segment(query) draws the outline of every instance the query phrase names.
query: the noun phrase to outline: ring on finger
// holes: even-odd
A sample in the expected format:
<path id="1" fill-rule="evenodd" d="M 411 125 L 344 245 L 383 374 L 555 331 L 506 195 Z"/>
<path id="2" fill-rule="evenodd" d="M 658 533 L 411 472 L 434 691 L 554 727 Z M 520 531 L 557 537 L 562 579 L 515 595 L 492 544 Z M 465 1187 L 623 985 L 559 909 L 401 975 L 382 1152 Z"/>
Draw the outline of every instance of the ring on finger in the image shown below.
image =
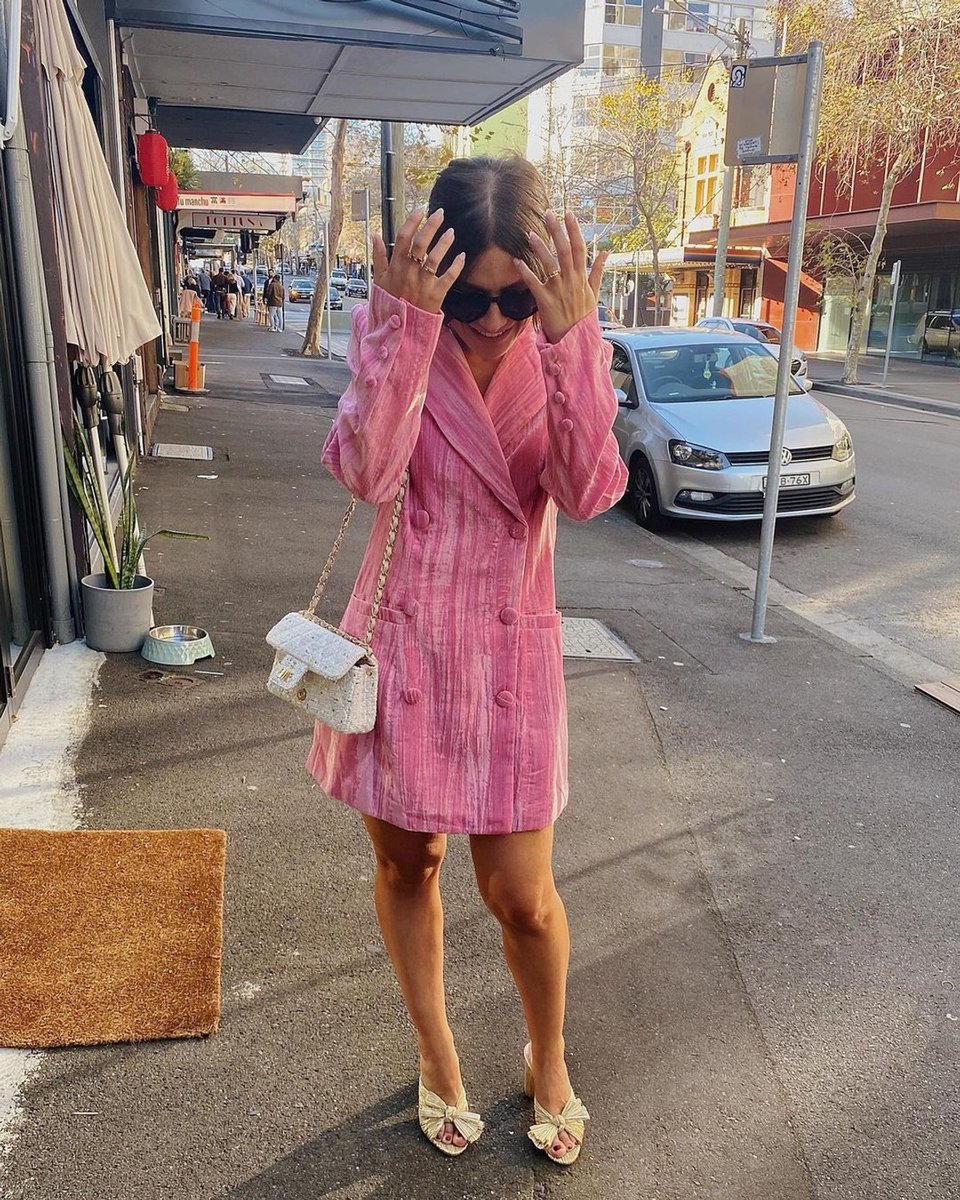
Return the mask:
<path id="1" fill-rule="evenodd" d="M 427 261 L 425 260 L 419 262 L 420 269 L 431 275 L 436 275 L 436 268 Z"/>
<path id="2" fill-rule="evenodd" d="M 544 282 L 546 282 L 558 276 L 563 272 L 558 268 L 545 275 Z"/>
<path id="3" fill-rule="evenodd" d="M 412 250 L 408 252 L 408 257 L 418 265 L 421 269 L 424 268 L 426 261 L 426 256 L 416 255 Z"/>

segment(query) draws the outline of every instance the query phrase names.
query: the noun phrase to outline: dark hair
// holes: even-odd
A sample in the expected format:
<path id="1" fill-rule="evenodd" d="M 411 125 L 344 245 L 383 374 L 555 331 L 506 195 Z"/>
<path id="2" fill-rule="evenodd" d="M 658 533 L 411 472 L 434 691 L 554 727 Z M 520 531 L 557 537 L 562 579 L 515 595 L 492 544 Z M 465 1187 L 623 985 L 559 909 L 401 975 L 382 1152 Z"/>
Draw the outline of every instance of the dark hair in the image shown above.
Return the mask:
<path id="1" fill-rule="evenodd" d="M 444 222 L 436 237 L 452 226 L 455 232 L 454 242 L 437 270 L 441 274 L 461 251 L 467 256 L 461 278 L 468 275 L 475 260 L 486 250 L 495 246 L 523 261 L 542 278 L 543 268 L 533 252 L 527 235 L 532 230 L 550 244 L 544 218 L 549 205 L 544 181 L 535 166 L 519 156 L 500 158 L 479 156 L 452 160 L 438 175 L 430 195 L 429 212 L 444 208 Z"/>

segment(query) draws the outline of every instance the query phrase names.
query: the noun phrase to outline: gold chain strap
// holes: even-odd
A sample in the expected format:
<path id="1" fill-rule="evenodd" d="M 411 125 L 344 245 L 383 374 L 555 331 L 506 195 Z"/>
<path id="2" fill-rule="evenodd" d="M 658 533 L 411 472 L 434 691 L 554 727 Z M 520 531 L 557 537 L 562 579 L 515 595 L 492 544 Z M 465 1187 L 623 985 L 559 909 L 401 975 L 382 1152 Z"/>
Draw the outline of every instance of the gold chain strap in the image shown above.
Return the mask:
<path id="1" fill-rule="evenodd" d="M 409 470 L 405 470 L 395 499 L 386 543 L 378 577 L 370 616 L 362 643 L 369 651 L 381 604 L 399 527 L 400 516 L 409 478 Z M 357 498 L 352 496 L 341 522 L 340 528 L 329 553 L 314 594 L 306 611 L 307 616 L 313 617 L 324 592 L 342 543 L 343 539 L 357 503 Z"/>

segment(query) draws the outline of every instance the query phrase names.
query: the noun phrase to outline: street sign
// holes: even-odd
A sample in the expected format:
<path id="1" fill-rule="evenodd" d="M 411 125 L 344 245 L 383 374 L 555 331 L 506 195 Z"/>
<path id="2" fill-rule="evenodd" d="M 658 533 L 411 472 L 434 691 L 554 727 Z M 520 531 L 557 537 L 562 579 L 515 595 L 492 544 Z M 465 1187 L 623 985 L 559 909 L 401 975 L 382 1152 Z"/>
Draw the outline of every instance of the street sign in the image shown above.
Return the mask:
<path id="1" fill-rule="evenodd" d="M 803 104 L 806 88 L 806 55 L 794 55 L 777 58 L 757 58 L 732 65 L 730 74 L 724 156 L 725 166 L 754 165 L 760 163 L 796 161 L 800 147 Z"/>
<path id="2" fill-rule="evenodd" d="M 369 220 L 369 189 L 364 188 L 362 189 L 353 189 L 351 199 L 352 208 L 351 212 L 352 220 L 359 222 Z"/>

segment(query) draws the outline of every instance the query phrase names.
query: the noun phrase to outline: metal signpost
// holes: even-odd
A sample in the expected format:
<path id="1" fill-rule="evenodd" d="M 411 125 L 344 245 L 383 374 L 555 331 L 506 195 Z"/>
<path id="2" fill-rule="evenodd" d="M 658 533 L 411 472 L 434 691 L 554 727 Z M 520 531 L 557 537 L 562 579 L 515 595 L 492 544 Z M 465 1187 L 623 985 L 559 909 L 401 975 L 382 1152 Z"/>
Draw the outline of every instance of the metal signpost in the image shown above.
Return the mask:
<path id="1" fill-rule="evenodd" d="M 897 260 L 894 264 L 891 277 L 891 303 L 885 349 L 882 379 L 882 385 L 886 387 L 894 330 L 894 321 L 899 290 L 901 270 L 901 260 Z"/>
<path id="2" fill-rule="evenodd" d="M 763 644 L 776 641 L 764 631 L 779 496 L 796 315 L 799 296 L 804 236 L 812 167 L 815 154 L 824 50 L 821 42 L 811 42 L 805 54 L 764 59 L 758 58 L 732 67 L 731 75 L 742 68 L 735 88 L 731 79 L 724 161 L 730 166 L 796 162 L 797 170 L 784 298 L 783 321 L 765 491 L 759 557 L 751 632 L 740 635 L 746 641 Z"/>

